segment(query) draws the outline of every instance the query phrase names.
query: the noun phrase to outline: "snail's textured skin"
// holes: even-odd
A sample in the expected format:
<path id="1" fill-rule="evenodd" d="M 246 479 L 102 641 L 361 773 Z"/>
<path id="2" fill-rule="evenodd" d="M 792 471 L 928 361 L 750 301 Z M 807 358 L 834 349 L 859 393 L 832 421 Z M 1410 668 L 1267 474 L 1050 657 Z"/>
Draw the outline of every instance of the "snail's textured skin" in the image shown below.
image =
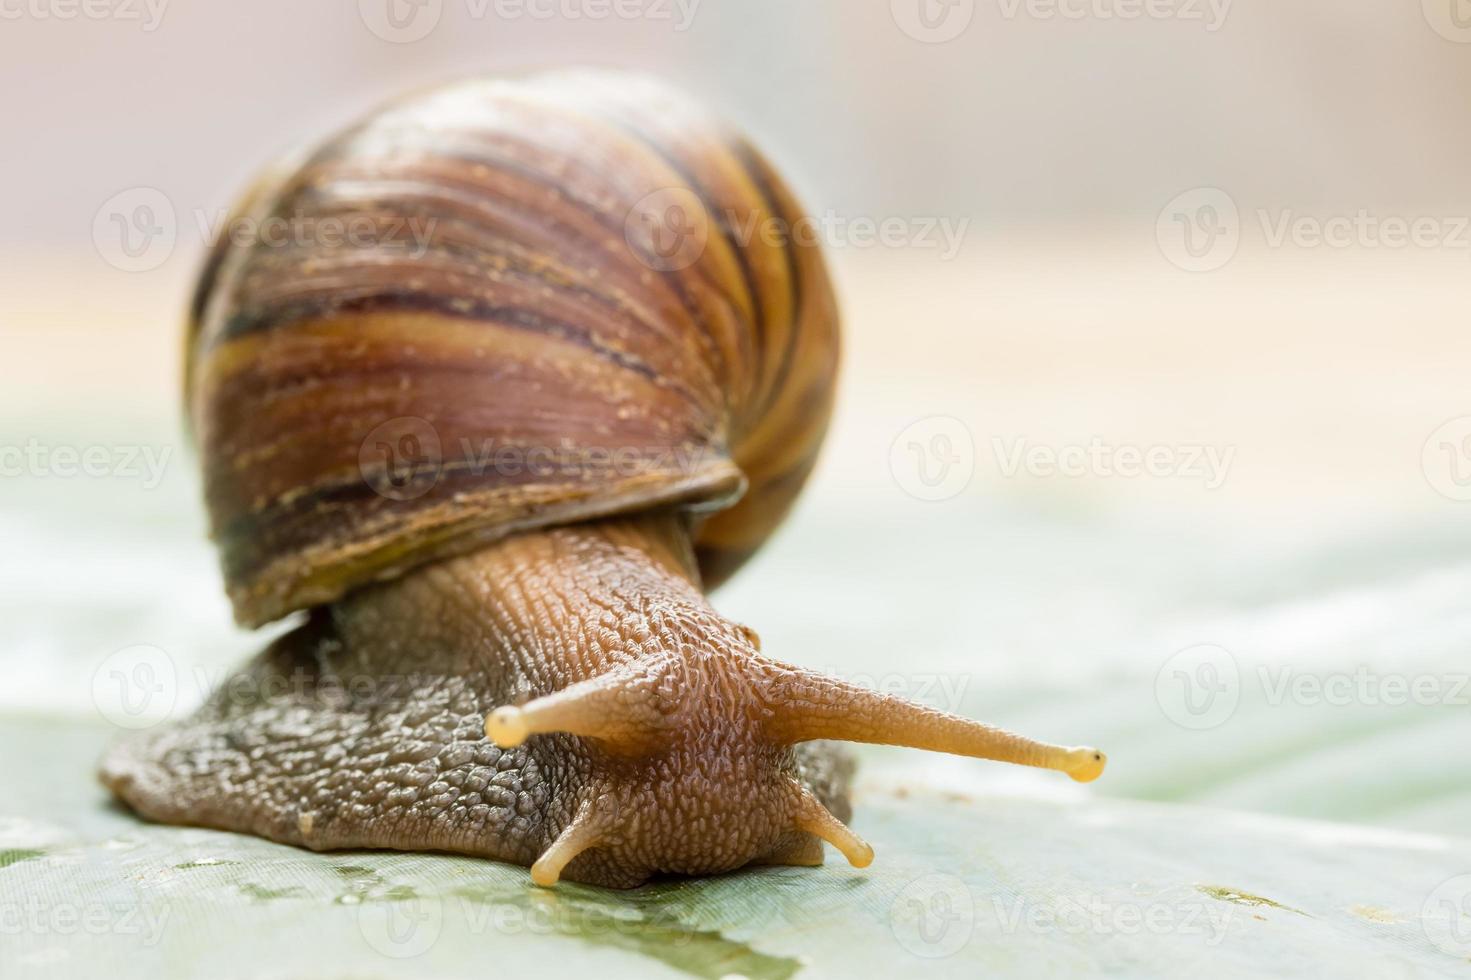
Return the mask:
<path id="1" fill-rule="evenodd" d="M 756 685 L 746 670 L 758 657 L 749 632 L 714 613 L 691 581 L 673 518 L 651 522 L 593 525 L 519 537 L 358 593 L 275 643 L 186 724 L 119 743 L 103 764 L 104 780 L 137 810 L 152 818 L 248 832 L 317 849 L 364 847 L 454 851 L 531 865 L 588 802 L 611 829 L 608 842 L 571 862 L 564 877 L 627 888 L 658 872 L 716 872 L 760 861 L 819 863 L 818 839 L 792 828 L 792 789 L 798 779 L 842 819 L 848 817 L 847 784 L 851 766 L 838 746 L 815 742 L 793 747 L 762 735 L 758 700 L 717 694 L 723 684 Z M 484 738 L 486 706 L 523 701 L 615 667 L 631 669 L 655 681 L 664 694 L 653 704 L 671 738 L 654 751 L 625 758 L 577 736 L 552 733 L 503 750 Z"/>
<path id="2" fill-rule="evenodd" d="M 526 864 L 539 885 L 561 877 L 627 888 L 660 873 L 712 874 L 754 863 L 821 864 L 823 839 L 864 867 L 873 851 L 846 827 L 849 762 L 827 739 L 899 744 L 1058 769 L 1086 781 L 1103 770 L 1101 752 L 1050 746 L 762 657 L 754 632 L 720 616 L 703 596 L 751 555 L 784 516 L 810 471 L 831 411 L 839 343 L 833 295 L 815 242 L 793 231 L 802 214 L 776 175 L 745 141 L 660 85 L 623 76 L 577 73 L 451 86 L 396 103 L 262 180 L 238 211 L 264 229 L 274 220 L 305 232 L 299 237 L 222 242 L 205 268 L 193 308 L 185 384 L 211 519 L 237 620 L 251 626 L 309 609 L 307 623 L 271 646 L 188 721 L 124 738 L 103 759 L 102 779 L 124 802 L 151 819 L 237 830 L 318 849 L 368 847 L 457 851 Z M 341 229 L 354 223 L 374 234 L 344 243 Z"/>

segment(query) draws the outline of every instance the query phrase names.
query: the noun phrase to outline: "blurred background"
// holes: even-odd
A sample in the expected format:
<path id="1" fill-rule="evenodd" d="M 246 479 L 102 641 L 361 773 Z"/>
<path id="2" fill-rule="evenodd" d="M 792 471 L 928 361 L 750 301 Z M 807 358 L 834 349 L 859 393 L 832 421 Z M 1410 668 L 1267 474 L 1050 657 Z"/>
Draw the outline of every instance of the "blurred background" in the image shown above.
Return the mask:
<path id="1" fill-rule="evenodd" d="M 766 651 L 1056 741 L 1097 743 L 1111 753 L 1110 774 L 1090 788 L 967 761 L 875 752 L 868 779 L 925 778 L 1026 794 L 1110 793 L 1459 835 L 1471 816 L 1471 610 L 1471 333 L 1463 327 L 1471 268 L 1471 5 L 1461 0 L 1153 0 L 264 0 L 230 5 L 192 0 L 0 0 L 0 130 L 6 134 L 0 250 L 0 713 L 133 727 L 188 708 L 263 639 L 231 628 L 178 405 L 182 311 L 208 236 L 254 171 L 284 150 L 322 137 L 403 91 L 462 76 L 582 62 L 658 73 L 689 89 L 755 136 L 820 221 L 846 317 L 845 375 L 835 428 L 811 487 L 786 528 L 716 603 L 763 632 Z M 108 685 L 113 676 L 150 679 L 151 699 Z"/>

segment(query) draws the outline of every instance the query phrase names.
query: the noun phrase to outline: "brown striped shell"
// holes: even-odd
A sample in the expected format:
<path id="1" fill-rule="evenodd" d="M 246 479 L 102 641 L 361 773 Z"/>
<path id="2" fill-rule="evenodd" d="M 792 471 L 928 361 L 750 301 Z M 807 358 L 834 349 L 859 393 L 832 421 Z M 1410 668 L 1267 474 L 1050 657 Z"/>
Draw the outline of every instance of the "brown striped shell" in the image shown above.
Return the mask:
<path id="1" fill-rule="evenodd" d="M 272 173 L 242 203 L 204 271 L 192 309 L 186 383 L 189 412 L 202 453 L 208 506 L 237 620 L 255 626 L 427 562 L 468 551 L 514 531 L 675 504 L 703 516 L 695 542 L 707 588 L 725 579 L 760 545 L 786 513 L 810 471 L 830 415 L 838 349 L 835 303 L 818 247 L 789 230 L 803 215 L 778 177 L 749 144 L 682 97 L 647 79 L 583 71 L 455 84 L 395 103 Z"/>

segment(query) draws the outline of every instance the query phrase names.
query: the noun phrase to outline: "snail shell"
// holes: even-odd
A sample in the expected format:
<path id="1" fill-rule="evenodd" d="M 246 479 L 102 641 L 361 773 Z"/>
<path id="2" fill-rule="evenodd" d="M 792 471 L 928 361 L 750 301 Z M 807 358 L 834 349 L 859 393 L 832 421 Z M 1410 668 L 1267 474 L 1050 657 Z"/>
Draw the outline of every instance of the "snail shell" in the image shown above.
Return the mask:
<path id="1" fill-rule="evenodd" d="M 187 357 L 188 405 L 203 458 L 207 502 L 237 620 L 253 626 L 338 598 L 356 586 L 482 546 L 511 532 L 675 504 L 711 512 L 696 535 L 700 569 L 709 588 L 731 575 L 783 519 L 811 469 L 830 414 L 839 351 L 834 298 L 818 247 L 779 233 L 802 216 L 789 191 L 755 149 L 686 100 L 654 82 L 595 72 L 454 84 L 392 105 L 272 174 L 253 191 L 233 225 L 266 229 L 291 224 L 293 241 L 221 242 L 196 293 Z M 341 229 L 367 230 L 352 247 L 343 247 Z"/>

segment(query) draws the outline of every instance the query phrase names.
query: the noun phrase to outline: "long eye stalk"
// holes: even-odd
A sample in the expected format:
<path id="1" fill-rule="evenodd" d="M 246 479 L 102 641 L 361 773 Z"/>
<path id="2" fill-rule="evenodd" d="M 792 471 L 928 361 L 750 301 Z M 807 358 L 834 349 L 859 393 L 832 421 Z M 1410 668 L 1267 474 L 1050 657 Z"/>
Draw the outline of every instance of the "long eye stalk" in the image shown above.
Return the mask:
<path id="1" fill-rule="evenodd" d="M 1060 771 L 1083 783 L 1098 778 L 1106 765 L 1106 755 L 1095 748 L 1054 745 L 823 675 L 755 656 L 746 664 L 755 675 L 723 689 L 749 692 L 747 709 L 768 741 L 782 746 L 813 740 L 834 740 L 910 747 Z M 486 734 L 501 747 L 515 747 L 535 733 L 564 732 L 590 738 L 613 752 L 652 753 L 675 735 L 658 703 L 658 672 L 627 665 L 519 706 L 506 705 L 494 709 L 486 718 Z M 794 782 L 791 812 L 793 828 L 834 845 L 856 868 L 869 866 L 874 850 L 833 815 L 812 794 Z M 585 803 L 532 868 L 533 880 L 542 885 L 554 884 L 567 864 L 579 854 L 602 843 L 610 829 L 592 805 Z M 801 863 L 810 863 L 810 854 L 800 853 Z"/>

